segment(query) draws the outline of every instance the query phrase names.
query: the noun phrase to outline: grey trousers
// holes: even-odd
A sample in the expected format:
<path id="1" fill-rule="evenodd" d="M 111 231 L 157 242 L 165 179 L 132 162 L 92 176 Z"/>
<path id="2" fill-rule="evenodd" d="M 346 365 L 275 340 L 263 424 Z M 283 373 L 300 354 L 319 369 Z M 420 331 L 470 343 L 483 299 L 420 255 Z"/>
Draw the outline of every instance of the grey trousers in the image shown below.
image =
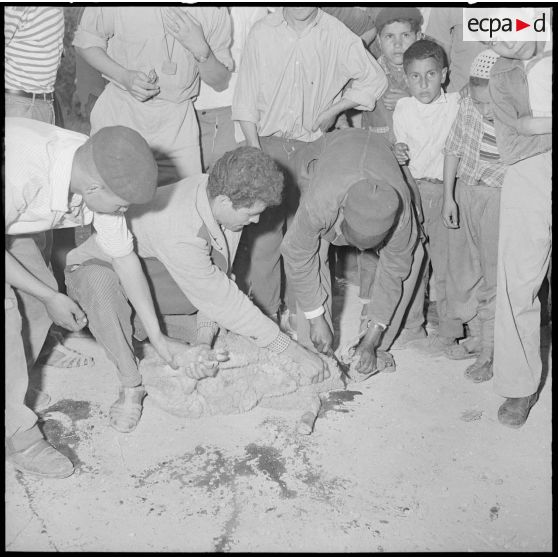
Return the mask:
<path id="1" fill-rule="evenodd" d="M 459 210 L 459 224 L 465 236 L 466 244 L 464 249 L 460 238 L 455 235 L 449 235 L 448 270 L 447 278 L 448 310 L 449 314 L 467 323 L 477 316 L 480 321 L 482 348 L 488 350 L 494 350 L 494 321 L 496 301 L 496 283 L 498 251 L 500 194 L 501 190 L 481 184 L 477 185 L 469 185 L 459 179 L 456 186 L 456 200 Z M 457 237 L 458 245 L 453 246 Z"/>
<path id="2" fill-rule="evenodd" d="M 37 418 L 34 412 L 25 405 L 24 401 L 28 386 L 28 371 L 34 364 L 40 352 L 52 323 L 43 303 L 35 297 L 6 284 L 5 293 L 5 416 L 6 438 L 28 431 L 36 424 Z M 30 236 L 6 236 L 6 247 L 10 254 L 24 267 L 37 278 L 57 291 L 57 283 L 47 265 L 35 240 Z"/>
<path id="3" fill-rule="evenodd" d="M 231 112 L 232 110 L 231 106 L 226 106 L 217 108 L 196 110 L 197 117 L 200 130 L 200 142 L 203 168 L 204 172 L 211 168 L 219 158 L 220 158 L 227 152 L 233 150 L 238 146 L 235 137 L 235 127 Z"/>
<path id="4" fill-rule="evenodd" d="M 539 387 L 542 369 L 540 349 L 540 302 L 537 296 L 549 266 L 552 246 L 552 151 L 522 160 L 508 168 L 501 194 L 495 323 L 494 370 L 494 391 L 503 397 L 514 398 L 528 396 L 536 392 Z"/>
<path id="5" fill-rule="evenodd" d="M 448 272 L 449 250 L 449 236 L 453 235 L 452 250 L 465 250 L 466 246 L 465 234 L 459 229 L 447 229 L 443 223 L 441 214 L 443 201 L 443 185 L 425 180 L 416 180 L 420 194 L 424 221 L 423 227 L 427 237 L 426 249 L 433 268 L 439 323 L 438 331 L 441 336 L 452 338 L 461 338 L 463 334 L 463 322 L 459 319 L 448 314 L 448 300 L 446 282 Z M 414 303 L 417 308 L 424 308 L 424 289 L 418 289 Z"/>
<path id="6" fill-rule="evenodd" d="M 117 275 L 110 264 L 97 260 L 90 260 L 81 265 L 68 266 L 65 271 L 65 278 L 69 296 L 79 304 L 87 316 L 89 329 L 99 343 L 104 349 L 109 359 L 115 364 L 120 382 L 124 387 L 136 387 L 142 383 L 133 348 L 133 334 L 140 333 L 138 337 L 144 338 L 143 327 L 135 315 Z M 163 265 L 156 259 L 147 258 L 142 260 L 146 277 L 150 286 L 158 315 L 183 315 L 192 314 L 198 311 L 185 296 Z"/>

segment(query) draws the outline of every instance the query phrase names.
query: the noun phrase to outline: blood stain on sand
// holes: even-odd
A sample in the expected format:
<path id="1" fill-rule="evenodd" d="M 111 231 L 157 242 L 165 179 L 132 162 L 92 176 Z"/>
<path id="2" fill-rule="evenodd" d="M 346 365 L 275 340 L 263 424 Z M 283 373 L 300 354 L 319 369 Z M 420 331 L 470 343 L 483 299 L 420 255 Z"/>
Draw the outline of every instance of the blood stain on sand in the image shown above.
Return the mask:
<path id="1" fill-rule="evenodd" d="M 325 416 L 332 411 L 346 413 L 350 410 L 342 408 L 345 402 L 350 402 L 354 401 L 356 396 L 363 394 L 359 391 L 343 390 L 341 391 L 333 391 L 328 393 L 324 398 L 323 396 L 320 410 L 318 416 L 318 418 Z"/>
<path id="2" fill-rule="evenodd" d="M 288 488 L 285 482 L 282 478 L 286 471 L 285 461 L 281 456 L 279 450 L 271 446 L 261 446 L 253 443 L 246 446 L 245 449 L 247 456 L 247 461 L 254 460 L 257 470 L 263 473 L 280 487 L 281 491 L 281 496 L 287 498 L 294 498 L 297 494 L 297 492 Z"/>

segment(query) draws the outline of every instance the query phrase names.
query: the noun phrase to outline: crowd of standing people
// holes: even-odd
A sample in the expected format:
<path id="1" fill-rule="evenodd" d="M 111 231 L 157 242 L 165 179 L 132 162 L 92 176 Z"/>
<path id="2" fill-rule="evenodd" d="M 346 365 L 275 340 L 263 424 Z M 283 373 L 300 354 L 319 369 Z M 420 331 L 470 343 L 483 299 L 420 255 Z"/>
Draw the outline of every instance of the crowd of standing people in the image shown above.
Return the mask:
<path id="1" fill-rule="evenodd" d="M 245 336 L 260 347 L 297 361 L 308 382 L 321 382 L 331 374 L 320 354 L 334 354 L 331 255 L 344 246 L 357 250 L 361 320 L 350 373 L 351 381 L 364 381 L 379 370 L 379 354 L 409 347 L 433 356 L 473 360 L 464 375 L 475 384 L 493 379 L 494 391 L 505 399 L 497 414 L 502 425 L 522 427 L 538 397 L 541 377 L 539 290 L 551 263 L 552 42 L 464 42 L 461 8 L 242 6 L 98 6 L 85 7 L 73 39 L 81 76 L 92 75 L 91 83 L 107 85 L 90 93 L 90 136 L 64 129 L 54 117 L 54 84 L 63 49 L 64 8 L 45 6 L 5 6 L 5 20 L 6 445 L 8 459 L 23 473 L 62 478 L 73 473 L 73 464 L 45 440 L 28 405 L 28 373 L 38 359 L 52 323 L 72 332 L 87 327 L 118 370 L 118 397 L 109 410 L 109 425 L 120 432 L 132 432 L 141 418 L 145 392 L 135 350 L 136 343 L 148 340 L 170 367 L 184 343 L 165 334 L 165 316 L 195 315 L 199 360 L 185 372 L 196 380 L 215 375 L 227 355 L 211 350 L 220 328 Z M 65 293 L 59 291 L 51 270 L 52 229 L 89 226 L 93 232 L 66 254 Z M 59 338 L 51 365 L 78 366 L 88 358 L 70 351 Z M 438 328 L 427 335 L 425 308 L 435 298 Z"/>

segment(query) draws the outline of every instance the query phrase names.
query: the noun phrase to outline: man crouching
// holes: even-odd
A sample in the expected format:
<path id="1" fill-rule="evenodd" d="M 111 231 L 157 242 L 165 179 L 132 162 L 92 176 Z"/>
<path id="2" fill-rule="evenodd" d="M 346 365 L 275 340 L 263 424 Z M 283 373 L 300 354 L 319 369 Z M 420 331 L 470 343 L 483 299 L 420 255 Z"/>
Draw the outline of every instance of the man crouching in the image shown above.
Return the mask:
<path id="1" fill-rule="evenodd" d="M 230 275 L 232 266 L 243 227 L 259 221 L 259 216 L 266 208 L 280 204 L 283 188 L 283 176 L 271 158 L 258 149 L 250 147 L 240 147 L 218 160 L 209 174 L 195 175 L 158 189 L 154 200 L 140 211 L 130 211 L 127 216 L 129 226 L 136 239 L 136 248 L 152 290 L 158 316 L 197 314 L 197 344 L 210 348 L 220 327 L 248 337 L 259 346 L 276 353 L 283 353 L 297 362 L 313 382 L 322 381 L 329 373 L 318 355 L 300 346 L 279 330 L 278 325 L 260 311 L 239 289 Z M 120 383 L 119 398 L 110 409 L 110 426 L 121 432 L 132 432 L 140 420 L 145 391 L 132 346 L 132 337 L 142 338 L 141 325 L 132 319 L 132 309 L 109 261 L 98 253 L 94 236 L 67 255 L 66 282 L 70 296 L 79 303 L 87 315 L 90 330 L 116 366 Z M 199 375 L 214 373 L 210 365 L 193 373 Z"/>

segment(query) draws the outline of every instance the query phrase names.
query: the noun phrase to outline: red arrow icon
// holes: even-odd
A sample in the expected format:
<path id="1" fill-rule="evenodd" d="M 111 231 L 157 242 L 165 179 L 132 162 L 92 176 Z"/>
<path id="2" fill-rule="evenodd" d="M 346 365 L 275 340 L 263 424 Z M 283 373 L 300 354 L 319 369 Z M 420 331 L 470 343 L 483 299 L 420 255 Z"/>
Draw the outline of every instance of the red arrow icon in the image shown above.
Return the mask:
<path id="1" fill-rule="evenodd" d="M 521 20 L 516 18 L 516 31 L 519 31 L 531 26 L 531 25 Z"/>

